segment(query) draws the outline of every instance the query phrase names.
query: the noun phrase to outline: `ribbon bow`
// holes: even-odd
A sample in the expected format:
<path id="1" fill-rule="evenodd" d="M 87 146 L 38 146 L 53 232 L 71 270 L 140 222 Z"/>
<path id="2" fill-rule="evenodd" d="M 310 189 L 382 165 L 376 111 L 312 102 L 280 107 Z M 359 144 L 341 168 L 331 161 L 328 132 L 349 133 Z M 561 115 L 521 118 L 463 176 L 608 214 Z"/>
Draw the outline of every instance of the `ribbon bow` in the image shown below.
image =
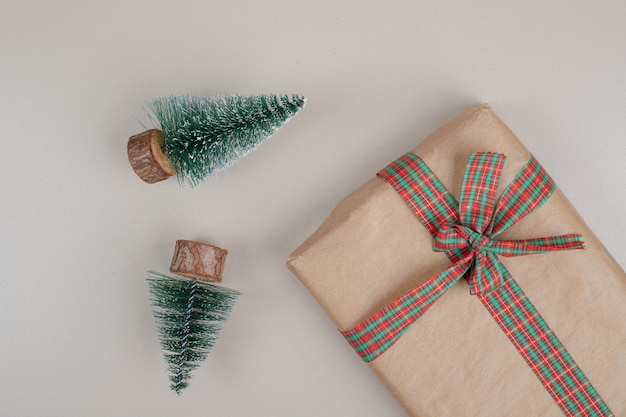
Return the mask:
<path id="1" fill-rule="evenodd" d="M 453 222 L 441 225 L 434 234 L 433 250 L 446 252 L 453 263 L 463 263 L 470 271 L 468 281 L 470 285 L 470 294 L 486 294 L 504 284 L 504 279 L 510 275 L 496 255 L 508 257 L 534 254 L 548 251 L 583 248 L 582 236 L 577 234 L 525 240 L 494 240 L 497 235 L 525 216 L 532 210 L 542 205 L 555 188 L 554 184 L 533 158 L 526 169 L 533 173 L 526 178 L 525 188 L 534 188 L 523 195 L 516 196 L 516 204 L 512 204 L 509 211 L 498 216 L 495 201 L 497 188 L 505 158 L 502 154 L 484 153 L 471 154 L 465 172 L 457 216 L 452 217 Z M 514 199 L 514 191 L 510 188 L 503 194 L 502 207 L 506 207 L 506 199 Z M 513 212 L 518 204 L 530 204 L 531 207 L 518 213 Z M 510 186 L 517 187 L 519 181 L 514 181 Z M 462 256 L 455 255 L 454 250 L 458 251 Z M 533 192 L 539 194 L 533 198 Z"/>
<path id="2" fill-rule="evenodd" d="M 365 361 L 371 361 L 383 353 L 430 307 L 453 285 L 461 278 L 468 280 L 470 293 L 481 301 L 567 416 L 612 416 L 611 412 L 498 257 L 520 256 L 552 251 L 584 248 L 581 234 L 574 234 L 518 240 L 498 240 L 496 237 L 546 202 L 557 186 L 533 156 L 505 189 L 500 199 L 496 201 L 497 190 L 505 158 L 501 153 L 479 152 L 471 155 L 465 168 L 459 204 L 424 162 L 416 155 L 408 153 L 377 173 L 394 187 L 433 237 L 433 250 L 445 253 L 451 262 L 450 266 L 352 328 L 341 333 Z"/>

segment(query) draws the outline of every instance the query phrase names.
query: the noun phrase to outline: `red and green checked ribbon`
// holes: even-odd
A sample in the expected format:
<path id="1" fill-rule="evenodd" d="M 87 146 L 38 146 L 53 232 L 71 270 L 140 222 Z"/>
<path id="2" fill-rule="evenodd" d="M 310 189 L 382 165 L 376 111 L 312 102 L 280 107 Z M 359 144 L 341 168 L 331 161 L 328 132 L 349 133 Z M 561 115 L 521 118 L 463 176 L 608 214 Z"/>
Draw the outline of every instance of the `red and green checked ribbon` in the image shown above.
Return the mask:
<path id="1" fill-rule="evenodd" d="M 582 235 L 575 234 L 520 240 L 494 240 L 497 236 L 544 203 L 556 188 L 552 180 L 533 156 L 506 188 L 501 198 L 496 202 L 496 193 L 505 157 L 502 153 L 480 152 L 471 155 L 465 169 L 459 204 L 425 163 L 416 155 L 407 153 L 379 172 L 379 176 L 387 180 L 403 198 L 434 239 L 433 250 L 446 253 L 452 265 L 377 312 L 354 328 L 342 333 L 358 354 L 366 361 L 371 361 L 383 353 L 440 297 L 462 277 L 468 281 L 470 290 L 484 305 L 559 406 L 566 416 L 612 416 L 611 412 L 561 343 L 499 259 L 498 255 L 507 257 L 528 255 L 557 250 L 584 249 Z"/>

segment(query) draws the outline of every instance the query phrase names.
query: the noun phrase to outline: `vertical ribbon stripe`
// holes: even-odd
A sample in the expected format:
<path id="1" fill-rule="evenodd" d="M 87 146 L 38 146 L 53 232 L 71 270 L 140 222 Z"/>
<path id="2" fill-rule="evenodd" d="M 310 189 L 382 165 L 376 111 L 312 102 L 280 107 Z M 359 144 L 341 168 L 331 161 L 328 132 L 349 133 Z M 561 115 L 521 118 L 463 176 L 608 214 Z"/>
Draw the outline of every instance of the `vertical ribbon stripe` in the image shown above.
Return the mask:
<path id="1" fill-rule="evenodd" d="M 478 297 L 553 398 L 566 416 L 597 417 L 612 415 L 609 409 L 561 343 L 515 281 L 511 279 L 503 286 L 490 294 L 479 294 Z"/>
<path id="2" fill-rule="evenodd" d="M 582 235 L 574 234 L 518 240 L 494 240 L 495 236 L 507 229 L 547 201 L 556 186 L 533 156 L 505 189 L 501 198 L 496 203 L 496 193 L 505 159 L 504 155 L 487 152 L 471 154 L 465 169 L 459 204 L 426 164 L 416 155 L 407 153 L 379 172 L 379 176 L 387 180 L 402 197 L 420 221 L 433 237 L 433 250 L 445 252 L 452 265 L 377 312 L 353 328 L 342 333 L 353 348 L 366 361 L 370 361 L 382 354 L 459 279 L 464 278 L 470 283 L 470 294 L 476 295 L 496 321 L 566 416 L 612 416 L 611 412 L 562 344 L 497 257 L 519 256 L 559 250 L 583 249 Z"/>

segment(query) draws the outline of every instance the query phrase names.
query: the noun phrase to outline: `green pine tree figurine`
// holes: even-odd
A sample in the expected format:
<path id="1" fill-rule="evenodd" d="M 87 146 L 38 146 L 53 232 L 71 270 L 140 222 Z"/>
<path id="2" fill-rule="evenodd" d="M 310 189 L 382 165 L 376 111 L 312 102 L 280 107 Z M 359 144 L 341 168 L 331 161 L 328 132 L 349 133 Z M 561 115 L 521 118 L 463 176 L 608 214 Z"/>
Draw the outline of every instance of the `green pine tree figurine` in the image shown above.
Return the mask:
<path id="1" fill-rule="evenodd" d="M 131 137 L 128 143 L 129 160 L 135 171 L 145 182 L 154 183 L 167 178 L 175 173 L 180 183 L 185 183 L 193 187 L 214 174 L 227 168 L 240 158 L 248 154 L 300 111 L 306 105 L 306 98 L 299 95 L 279 95 L 269 94 L 247 96 L 233 95 L 208 98 L 193 96 L 174 96 L 159 98 L 149 102 L 148 106 L 158 121 L 162 130 L 153 129 Z"/>
<path id="2" fill-rule="evenodd" d="M 238 291 L 206 282 L 149 271 L 151 277 L 148 279 L 152 303 L 155 308 L 154 315 L 160 342 L 169 373 L 170 387 L 178 395 L 188 387 L 192 372 L 205 360 L 217 340 L 230 313 L 240 294 Z"/>

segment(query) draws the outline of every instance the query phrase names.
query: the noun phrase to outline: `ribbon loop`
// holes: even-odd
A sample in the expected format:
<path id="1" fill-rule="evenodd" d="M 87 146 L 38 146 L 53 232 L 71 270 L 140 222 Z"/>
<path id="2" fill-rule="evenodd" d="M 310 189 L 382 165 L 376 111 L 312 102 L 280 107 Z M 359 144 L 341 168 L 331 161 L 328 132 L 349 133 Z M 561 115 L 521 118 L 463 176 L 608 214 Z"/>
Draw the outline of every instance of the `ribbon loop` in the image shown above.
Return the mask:
<path id="1" fill-rule="evenodd" d="M 461 191 L 459 212 L 460 222 L 464 225 L 481 234 L 485 232 L 491 223 L 495 207 L 496 193 L 505 159 L 505 155 L 489 152 L 479 152 L 471 155 L 468 160 L 464 173 L 463 181 Z"/>
<path id="2" fill-rule="evenodd" d="M 531 155 L 529 160 L 525 166 L 521 169 L 512 182 L 508 185 L 499 201 L 496 209 L 493 223 L 489 234 L 494 237 L 501 233 L 519 221 L 527 215 L 544 204 L 557 187 L 552 179 L 535 158 Z"/>
<path id="3" fill-rule="evenodd" d="M 378 176 L 389 182 L 400 195 L 426 229 L 433 235 L 446 223 L 453 224 L 458 223 L 458 203 L 441 182 L 421 159 L 413 154 L 407 153 L 379 172 Z"/>

